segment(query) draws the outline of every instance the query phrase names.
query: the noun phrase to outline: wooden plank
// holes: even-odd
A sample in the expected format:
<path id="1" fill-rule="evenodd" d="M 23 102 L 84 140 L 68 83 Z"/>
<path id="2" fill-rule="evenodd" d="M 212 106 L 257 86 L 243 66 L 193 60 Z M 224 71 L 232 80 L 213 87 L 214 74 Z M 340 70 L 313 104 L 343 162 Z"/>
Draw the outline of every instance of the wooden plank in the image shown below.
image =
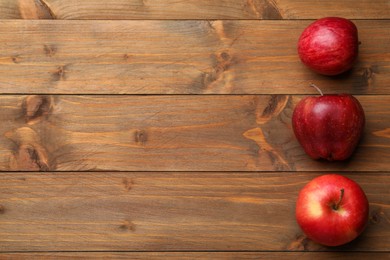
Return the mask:
<path id="1" fill-rule="evenodd" d="M 3 95 L 0 99 L 0 119 L 3 123 L 0 127 L 0 171 L 25 170 L 89 171 L 93 170 L 114 171 L 272 171 L 285 170 L 290 171 L 313 170 L 362 171 L 385 171 L 389 169 L 390 153 L 389 123 L 390 115 L 390 96 L 357 96 L 366 112 L 366 122 L 365 134 L 352 159 L 344 162 L 334 162 L 314 161 L 306 155 L 294 136 L 291 124 L 291 117 L 293 109 L 301 97 L 284 95 L 234 96 L 214 95 L 192 96 L 187 95 L 159 96 L 21 96 Z"/>
<path id="2" fill-rule="evenodd" d="M 356 260 L 372 258 L 373 259 L 390 259 L 390 253 L 384 252 L 310 252 L 51 252 L 49 253 L 0 253 L 1 259 L 11 260 L 15 259 L 42 260 L 75 259 L 133 259 L 142 260 L 177 259 L 175 260 L 190 259 L 197 259 L 201 260 L 214 259 L 218 260 L 257 259 L 257 260 L 264 259 L 275 259 L 279 260 L 290 259 L 299 259 L 306 260 L 316 259 L 320 260 L 325 259 L 335 259 Z"/>
<path id="3" fill-rule="evenodd" d="M 152 173 L 73 173 L 66 172 L 62 173 L 0 173 L 0 203 L 2 207 L 0 218 L 0 251 L 129 251 L 196 251 L 213 250 L 300 251 L 388 251 L 390 247 L 390 194 L 388 190 L 390 179 L 390 172 L 374 173 L 345 174 L 360 184 L 367 194 L 370 204 L 370 221 L 364 233 L 355 241 L 347 245 L 335 248 L 323 247 L 305 238 L 295 221 L 294 207 L 298 192 L 307 182 L 322 173 L 309 173 L 267 172 L 259 173 Z"/>
<path id="4" fill-rule="evenodd" d="M 345 92 L 359 94 L 390 94 L 390 20 L 372 20 L 355 21 L 359 29 L 361 43 L 359 61 L 351 72 L 335 78 L 320 76 L 303 66 L 297 56 L 296 43 L 302 30 L 312 21 L 108 21 L 93 21 L 1 20 L 0 25 L 0 45 L 2 52 L 0 58 L 0 93 L 105 94 L 290 94 L 306 94 L 316 92 L 308 86 L 311 81 L 322 87 L 325 92 L 334 93 Z"/>
<path id="5" fill-rule="evenodd" d="M 339 16 L 357 19 L 385 19 L 390 17 L 390 8 L 387 0 L 345 0 L 341 1 L 335 0 L 322 1 L 300 0 L 227 0 L 220 1 L 206 0 L 188 0 L 184 1 L 168 0 L 161 1 L 153 0 L 109 0 L 105 1 L 95 0 L 85 0 L 81 1 L 73 0 L 68 1 L 50 0 L 0 0 L 0 18 L 5 19 L 118 19 L 314 19 L 325 16 Z"/>

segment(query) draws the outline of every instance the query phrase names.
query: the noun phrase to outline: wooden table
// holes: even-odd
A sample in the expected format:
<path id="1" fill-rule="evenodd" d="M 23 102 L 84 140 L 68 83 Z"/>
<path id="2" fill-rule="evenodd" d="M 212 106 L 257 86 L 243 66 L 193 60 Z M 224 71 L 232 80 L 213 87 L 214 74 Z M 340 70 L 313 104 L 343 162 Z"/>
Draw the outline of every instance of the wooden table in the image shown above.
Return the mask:
<path id="1" fill-rule="evenodd" d="M 0 0 L 0 134 L 0 259 L 124 258 L 139 259 L 286 259 L 339 259 L 389 259 L 390 243 L 390 2 L 386 0 L 336 0 L 320 1 L 298 0 L 105 0 Z M 336 248 L 322 247 L 305 237 L 295 221 L 294 209 L 298 191 L 312 178 L 328 172 L 340 173 L 358 182 L 366 192 L 370 203 L 370 219 L 366 231 L 352 243 Z M 292 133 L 291 116 L 295 104 L 305 95 L 315 95 L 316 91 L 308 86 L 312 81 L 328 93 L 352 93 L 359 99 L 365 109 L 367 122 L 364 137 L 352 158 L 344 162 L 314 161 L 305 154 Z M 361 44 L 358 62 L 350 72 L 333 78 L 315 74 L 302 65 L 297 56 L 296 42 L 304 27 L 316 19 L 325 16 L 340 16 L 353 19 L 358 28 Z"/>

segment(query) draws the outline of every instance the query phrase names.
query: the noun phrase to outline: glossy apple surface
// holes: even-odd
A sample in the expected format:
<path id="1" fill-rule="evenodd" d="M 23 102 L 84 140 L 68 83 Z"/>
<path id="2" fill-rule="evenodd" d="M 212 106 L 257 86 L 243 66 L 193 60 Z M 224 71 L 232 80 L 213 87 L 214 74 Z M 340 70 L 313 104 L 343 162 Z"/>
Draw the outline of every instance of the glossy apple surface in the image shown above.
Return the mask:
<path id="1" fill-rule="evenodd" d="M 293 113 L 292 120 L 293 129 L 296 137 L 299 142 L 309 156 L 314 159 L 325 159 L 331 161 L 348 159 L 354 151 L 363 133 L 365 122 L 365 117 L 363 109 L 361 105 L 357 99 L 351 95 L 345 94 L 334 95 L 312 96 L 302 99 L 296 106 Z"/>
<path id="2" fill-rule="evenodd" d="M 347 19 L 336 17 L 327 17 L 318 20 L 309 25 L 302 33 L 298 42 L 298 53 L 302 62 L 307 66 L 318 73 L 325 75 L 338 75 L 350 69 L 353 65 L 357 57 L 359 44 L 357 28 L 354 23 Z"/>
<path id="3" fill-rule="evenodd" d="M 369 204 L 364 192 L 356 182 L 346 177 L 336 174 L 327 174 L 316 178 L 309 182 L 300 192 L 296 204 L 296 218 L 299 225 L 305 234 L 314 241 L 323 245 L 330 246 L 338 246 L 349 242 L 353 240 L 362 233 L 368 221 L 369 209 Z"/>

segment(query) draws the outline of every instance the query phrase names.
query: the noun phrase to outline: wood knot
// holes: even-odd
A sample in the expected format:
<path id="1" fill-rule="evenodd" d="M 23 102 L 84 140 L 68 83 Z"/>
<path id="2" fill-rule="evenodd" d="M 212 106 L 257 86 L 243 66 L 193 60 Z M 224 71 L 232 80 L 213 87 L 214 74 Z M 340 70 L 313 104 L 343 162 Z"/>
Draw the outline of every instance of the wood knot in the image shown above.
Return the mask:
<path id="1" fill-rule="evenodd" d="M 123 184 L 126 191 L 130 191 L 133 188 L 134 182 L 132 179 L 124 178 L 122 180 L 122 184 Z"/>
<path id="2" fill-rule="evenodd" d="M 46 0 L 17 0 L 17 1 L 19 8 L 19 12 L 21 16 L 21 18 L 26 19 L 56 19 L 56 15 L 54 14 L 52 10 L 46 2 Z"/>
<path id="3" fill-rule="evenodd" d="M 256 110 L 256 122 L 259 124 L 264 124 L 270 121 L 271 119 L 276 117 L 285 109 L 289 102 L 290 98 L 288 95 L 271 95 L 267 105 L 263 110 L 261 106 L 259 106 L 258 102 L 255 102 Z"/>
<path id="4" fill-rule="evenodd" d="M 9 164 L 10 170 L 17 170 L 38 171 L 36 170 L 44 171 L 49 170 L 49 162 L 48 153 L 46 148 L 43 144 L 39 134 L 37 134 L 41 131 L 36 132 L 33 128 L 25 126 L 7 132 L 3 135 L 14 143 L 13 152 L 10 158 Z M 46 141 L 48 139 L 46 135 L 44 135 Z"/>
<path id="5" fill-rule="evenodd" d="M 52 74 L 52 79 L 53 81 L 57 81 L 66 80 L 67 76 L 66 74 L 68 71 L 69 65 L 64 65 L 57 67 L 57 68 Z"/>
<path id="6" fill-rule="evenodd" d="M 225 61 L 229 61 L 231 58 L 231 57 L 228 52 L 221 52 L 220 55 L 221 59 Z"/>
<path id="7" fill-rule="evenodd" d="M 224 50 L 219 53 L 216 54 L 216 59 L 217 63 L 214 67 L 217 69 L 219 68 L 223 71 L 228 70 L 229 68 L 232 64 L 233 58 L 231 54 L 230 54 L 228 50 Z"/>
<path id="8" fill-rule="evenodd" d="M 33 146 L 25 144 L 20 146 L 15 156 L 15 164 L 13 168 L 17 170 L 34 171 L 47 171 L 49 170 L 48 159 L 45 151 L 41 151 L 40 149 L 35 149 Z"/>
<path id="9" fill-rule="evenodd" d="M 368 87 L 373 85 L 373 81 L 375 80 L 375 75 L 379 73 L 379 69 L 378 66 L 373 66 L 365 68 L 364 67 L 362 74 L 361 73 L 362 83 L 364 87 Z"/>
<path id="10" fill-rule="evenodd" d="M 22 105 L 22 109 L 23 113 L 26 123 L 31 124 L 32 124 L 46 117 L 49 113 L 51 109 L 51 102 L 52 104 L 50 97 L 41 95 L 29 95 L 31 96 L 27 96 Z"/>
<path id="11" fill-rule="evenodd" d="M 126 53 L 123 55 L 123 59 L 126 61 L 130 60 L 132 56 Z"/>
<path id="12" fill-rule="evenodd" d="M 298 234 L 293 240 L 287 247 L 287 250 L 292 251 L 322 251 L 325 249 L 322 245 L 315 242 L 309 239 L 306 235 L 302 234 Z"/>
<path id="13" fill-rule="evenodd" d="M 301 234 L 299 235 L 297 235 L 295 239 L 290 243 L 287 249 L 291 251 L 302 251 L 307 250 L 308 239 L 305 235 Z"/>
<path id="14" fill-rule="evenodd" d="M 254 14 L 256 18 L 263 19 L 283 19 L 283 17 L 278 7 L 275 2 L 276 1 L 270 0 L 247 0 L 246 7 L 248 11 Z"/>
<path id="15" fill-rule="evenodd" d="M 135 143 L 136 143 L 140 145 L 145 145 L 145 142 L 146 144 L 148 138 L 147 133 L 146 131 L 142 130 L 136 130 L 134 134 L 134 139 Z"/>
<path id="16" fill-rule="evenodd" d="M 21 62 L 22 60 L 23 59 L 19 56 L 18 55 L 11 57 L 13 63 L 17 64 Z"/>
<path id="17" fill-rule="evenodd" d="M 280 99 L 278 95 L 271 95 L 270 99 L 267 105 L 263 111 L 261 116 L 264 117 L 268 117 L 272 115 L 275 111 L 279 103 L 279 99 Z"/>
<path id="18" fill-rule="evenodd" d="M 136 228 L 135 225 L 135 224 L 128 220 L 124 220 L 122 224 L 119 227 L 120 230 L 125 231 L 129 231 L 134 232 Z"/>
<path id="19" fill-rule="evenodd" d="M 2 205 L 0 205 L 0 214 L 4 214 L 5 212 L 6 211 L 4 206 Z"/>
<path id="20" fill-rule="evenodd" d="M 39 136 L 35 130 L 29 127 L 22 127 L 15 130 L 4 133 L 6 137 L 13 141 L 15 144 L 13 155 L 10 159 L 10 170 L 45 171 L 49 169 L 49 162 L 48 153 L 43 145 Z"/>
<path id="21" fill-rule="evenodd" d="M 372 67 L 368 67 L 363 70 L 362 76 L 368 79 L 370 79 L 375 75 L 373 74 L 377 74 L 379 73 L 379 69 L 378 66 L 370 66 Z"/>
<path id="22" fill-rule="evenodd" d="M 54 45 L 45 45 L 47 44 L 43 45 L 44 53 L 45 51 L 46 56 L 51 57 L 55 55 L 57 51 L 57 47 Z"/>
<path id="23" fill-rule="evenodd" d="M 233 63 L 233 58 L 231 54 L 230 55 L 228 51 L 223 51 L 216 54 L 213 54 L 213 57 L 215 64 L 209 72 L 206 72 L 202 73 L 201 78 L 201 84 L 203 89 L 206 89 L 216 82 L 223 81 L 224 81 L 225 73 L 227 73 Z"/>
<path id="24" fill-rule="evenodd" d="M 378 208 L 374 210 L 373 210 L 369 219 L 371 223 L 375 224 L 379 224 L 384 216 L 384 212 L 383 212 L 382 208 Z"/>

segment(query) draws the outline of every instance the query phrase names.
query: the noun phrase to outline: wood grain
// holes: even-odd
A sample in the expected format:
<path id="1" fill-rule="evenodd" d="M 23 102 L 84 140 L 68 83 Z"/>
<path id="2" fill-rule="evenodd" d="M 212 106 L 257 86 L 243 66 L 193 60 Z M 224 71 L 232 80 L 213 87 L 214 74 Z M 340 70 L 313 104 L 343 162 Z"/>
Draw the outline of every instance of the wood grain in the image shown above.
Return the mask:
<path id="1" fill-rule="evenodd" d="M 1 253 L 0 258 L 8 260 L 21 259 L 36 260 L 34 259 L 43 260 L 74 259 L 129 259 L 144 260 L 175 259 L 177 260 L 190 259 L 209 260 L 207 259 L 225 260 L 254 259 L 258 260 L 265 259 L 275 259 L 279 260 L 290 259 L 296 259 L 309 260 L 316 259 L 320 260 L 324 259 L 328 260 L 333 259 L 357 260 L 370 258 L 377 259 L 389 259 L 390 257 L 389 253 L 383 252 L 316 252 L 66 252 L 34 253 Z"/>
<path id="2" fill-rule="evenodd" d="M 173 21 L 92 21 L 0 20 L 0 45 L 2 52 L 0 58 L 0 93 L 59 94 L 301 94 L 316 93 L 308 84 L 313 81 L 327 93 L 336 93 L 345 92 L 357 94 L 390 94 L 390 24 L 390 20 L 368 20 L 356 21 L 359 31 L 361 44 L 359 59 L 352 71 L 341 76 L 331 78 L 318 75 L 302 65 L 297 55 L 296 43 L 302 31 L 311 21 Z"/>
<path id="3" fill-rule="evenodd" d="M 5 171 L 29 170 L 34 171 L 56 170 L 61 171 L 259 171 L 303 171 L 307 170 L 352 171 L 387 171 L 390 158 L 389 120 L 390 116 L 390 96 L 357 96 L 366 112 L 366 125 L 364 137 L 351 160 L 343 162 L 334 162 L 314 161 L 306 155 L 294 136 L 291 124 L 291 117 L 293 109 L 302 96 L 276 95 L 253 95 L 235 96 L 213 95 L 191 96 L 187 95 L 141 96 L 72 96 L 49 96 L 41 95 L 20 96 L 2 95 L 0 99 L 0 120 L 5 123 L 0 125 L 0 170 Z"/>
<path id="4" fill-rule="evenodd" d="M 326 16 L 338 16 L 357 19 L 382 19 L 390 17 L 390 11 L 388 1 L 384 0 L 346 0 L 340 1 L 336 0 L 320 1 L 300 0 L 296 1 L 288 0 L 222 0 L 218 1 L 208 0 L 188 0 L 184 1 L 168 0 L 161 1 L 155 0 L 85 0 L 81 1 L 73 0 L 0 0 L 0 19 L 117 19 L 315 19 Z"/>
<path id="5" fill-rule="evenodd" d="M 381 251 L 388 250 L 390 238 L 390 197 L 389 188 L 390 172 L 376 173 L 345 174 L 360 184 L 365 191 L 370 203 L 370 221 L 364 233 L 355 241 L 342 247 L 332 248 L 323 247 L 305 238 L 295 221 L 294 205 L 298 192 L 308 181 L 323 173 L 291 173 L 285 172 L 241 173 L 155 173 L 151 172 L 137 173 L 65 173 L 0 173 L 0 202 L 2 209 L 0 216 L 0 248 L 1 252 L 14 251 L 123 251 L 182 251 L 226 250 L 230 251 L 245 250 L 272 251 Z"/>

